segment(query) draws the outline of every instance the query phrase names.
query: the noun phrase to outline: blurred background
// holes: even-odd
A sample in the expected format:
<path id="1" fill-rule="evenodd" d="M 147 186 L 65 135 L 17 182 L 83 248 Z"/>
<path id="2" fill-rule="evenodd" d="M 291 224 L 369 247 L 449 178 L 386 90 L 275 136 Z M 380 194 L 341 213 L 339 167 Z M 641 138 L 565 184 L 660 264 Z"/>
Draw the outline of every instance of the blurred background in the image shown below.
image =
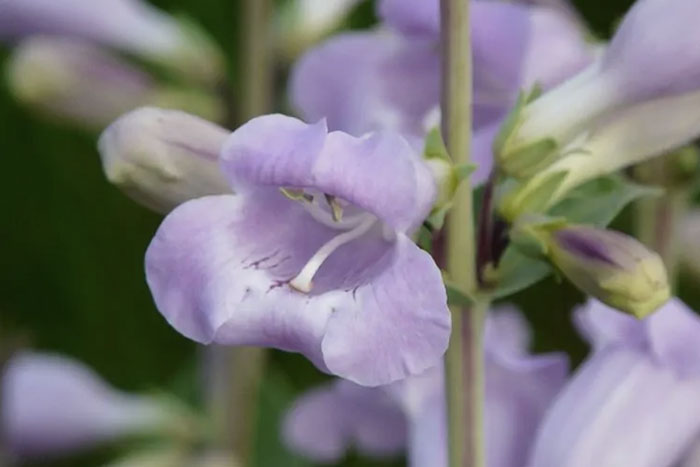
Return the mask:
<path id="1" fill-rule="evenodd" d="M 0 329 L 21 335 L 23 344 L 72 356 L 87 363 L 114 386 L 127 390 L 173 392 L 195 406 L 201 405 L 196 366 L 197 346 L 167 325 L 152 303 L 143 275 L 143 254 L 162 217 L 131 201 L 105 180 L 96 148 L 97 134 L 38 117 L 16 103 L 8 91 L 4 80 L 0 80 L 0 215 Z M 254 457 L 256 466 L 312 466 L 287 452 L 279 441 L 279 420 L 284 410 L 299 392 L 325 379 L 306 359 L 295 355 L 271 351 L 269 369 L 264 381 Z M 568 310 L 581 298 L 567 283 L 552 287 L 550 282 L 517 295 L 517 301 L 535 327 L 535 350 L 566 350 L 577 363 L 587 350 L 571 329 Z M 201 24 L 226 52 L 234 107 L 236 103 L 240 69 L 237 65 L 241 43 L 239 2 L 233 0 L 152 0 L 155 5 L 171 13 L 183 12 Z M 575 4 L 596 35 L 607 38 L 633 0 L 577 0 Z M 357 5 L 344 27 L 364 29 L 375 22 L 372 1 Z M 32 465 L 73 466 L 95 466 L 111 455 L 113 447 L 59 462 Z M 286 109 L 284 92 L 286 68 L 279 65 L 275 106 L 280 111 Z M 351 458 L 343 466 L 402 465 Z M 0 46 L 0 69 L 5 63 L 10 49 Z M 687 286 L 682 293 L 689 304 L 697 303 Z M 546 295 L 539 294 L 543 287 L 549 287 Z"/>

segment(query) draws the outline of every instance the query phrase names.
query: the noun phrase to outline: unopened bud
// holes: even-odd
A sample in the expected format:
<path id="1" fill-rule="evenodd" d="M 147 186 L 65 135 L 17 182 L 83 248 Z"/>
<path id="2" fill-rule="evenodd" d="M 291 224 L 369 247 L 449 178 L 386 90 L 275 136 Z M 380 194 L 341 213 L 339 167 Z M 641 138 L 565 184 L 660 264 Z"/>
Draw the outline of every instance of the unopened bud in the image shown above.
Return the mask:
<path id="1" fill-rule="evenodd" d="M 74 39 L 51 37 L 35 37 L 25 41 L 15 50 L 9 63 L 8 73 L 10 89 L 19 100 L 33 110 L 49 117 L 71 122 L 92 129 L 102 129 L 125 112 L 144 105 L 156 105 L 172 108 L 180 108 L 214 120 L 220 119 L 223 113 L 222 105 L 217 98 L 208 93 L 192 89 L 161 86 L 147 73 L 100 47 Z"/>
<path id="2" fill-rule="evenodd" d="M 100 137 L 99 146 L 105 173 L 108 179 L 135 200 L 150 208 L 163 213 L 188 200 L 208 195 L 231 193 L 231 188 L 219 168 L 219 150 L 230 132 L 214 124 L 184 112 L 154 108 L 141 108 L 124 115 L 107 128 Z"/>
<path id="3" fill-rule="evenodd" d="M 571 282 L 583 291 L 611 306 L 640 318 L 647 316 L 670 298 L 670 290 L 666 270 L 659 255 L 651 251 L 635 239 L 617 232 L 584 226 L 567 226 L 547 233 L 545 242 L 549 259 Z"/>
<path id="4" fill-rule="evenodd" d="M 173 71 L 198 80 L 211 83 L 219 80 L 223 74 L 223 61 L 221 52 L 199 27 L 185 20 L 179 20 L 142 0 L 105 0 L 97 1 L 75 0 L 3 0 L 0 4 L 0 38 L 20 39 L 39 34 L 78 39 L 126 52 L 165 66 Z"/>

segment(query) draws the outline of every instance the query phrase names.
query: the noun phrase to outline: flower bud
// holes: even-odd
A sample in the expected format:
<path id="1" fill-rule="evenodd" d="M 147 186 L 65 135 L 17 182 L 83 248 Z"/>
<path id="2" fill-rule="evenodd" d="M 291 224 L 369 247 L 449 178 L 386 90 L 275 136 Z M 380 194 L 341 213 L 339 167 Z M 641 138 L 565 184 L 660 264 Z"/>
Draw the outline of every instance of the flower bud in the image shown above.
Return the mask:
<path id="1" fill-rule="evenodd" d="M 670 298 L 670 289 L 665 268 L 659 255 L 651 251 L 635 239 L 617 232 L 584 226 L 568 226 L 549 232 L 546 238 L 547 255 L 552 263 L 575 285 L 583 291 L 611 306 L 640 318 L 647 316 Z"/>
<path id="2" fill-rule="evenodd" d="M 104 0 L 100 1 L 64 0 L 57 2 L 50 0 L 4 0 L 0 5 L 0 38 L 16 39 L 38 34 L 43 34 L 81 39 L 117 49 L 167 66 L 175 71 L 206 82 L 212 82 L 219 79 L 223 73 L 223 60 L 217 47 L 195 26 L 185 21 L 180 21 L 140 0 Z"/>
<path id="3" fill-rule="evenodd" d="M 542 160 L 559 151 L 582 132 L 596 124 L 601 117 L 639 103 L 694 92 L 700 89 L 700 49 L 696 46 L 700 38 L 700 31 L 696 26 L 700 18 L 700 11 L 695 0 L 640 0 L 630 10 L 607 49 L 599 59 L 586 70 L 526 106 L 517 116 L 517 121 L 504 131 L 503 140 L 499 148 L 499 159 L 509 160 L 528 149 L 547 141 L 554 143 Z M 504 170 L 509 171 L 506 163 Z"/>
<path id="4" fill-rule="evenodd" d="M 649 101 L 626 108 L 603 119 L 586 135 L 571 144 L 571 154 L 558 160 L 526 181 L 514 191 L 505 197 L 500 208 L 503 215 L 512 221 L 524 213 L 543 213 L 560 201 L 574 188 L 592 179 L 644 161 L 682 146 L 700 135 L 700 90 L 692 93 Z"/>
<path id="5" fill-rule="evenodd" d="M 156 211 L 166 213 L 179 204 L 191 199 L 208 195 L 230 193 L 229 185 L 220 171 L 218 161 L 220 148 L 230 132 L 214 124 L 183 112 L 153 108 L 141 108 L 124 115 L 107 128 L 100 137 L 99 148 L 105 173 L 108 179 L 135 200 Z"/>
<path id="6" fill-rule="evenodd" d="M 184 109 L 212 119 L 220 119 L 222 114 L 222 104 L 213 96 L 201 91 L 162 86 L 156 83 L 149 74 L 97 46 L 74 39 L 37 36 L 22 42 L 13 53 L 8 66 L 9 85 L 12 92 L 20 101 L 32 109 L 49 117 L 68 121 L 92 129 L 102 129 L 121 114 L 140 106 L 151 104 Z"/>

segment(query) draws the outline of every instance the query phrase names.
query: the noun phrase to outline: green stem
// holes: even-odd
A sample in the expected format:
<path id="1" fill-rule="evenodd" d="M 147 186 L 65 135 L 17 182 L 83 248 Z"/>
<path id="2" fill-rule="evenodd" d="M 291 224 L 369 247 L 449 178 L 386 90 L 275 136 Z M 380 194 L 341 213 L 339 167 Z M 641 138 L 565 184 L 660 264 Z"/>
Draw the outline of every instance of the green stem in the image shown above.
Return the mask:
<path id="1" fill-rule="evenodd" d="M 263 349 L 247 347 L 227 347 L 215 345 L 205 349 L 206 367 L 208 371 L 206 382 L 208 393 L 209 410 L 214 430 L 214 445 L 217 450 L 225 452 L 232 450 L 237 461 L 243 466 L 252 465 L 253 451 L 257 426 L 259 394 L 262 379 L 264 375 L 265 353 Z"/>
<path id="2" fill-rule="evenodd" d="M 638 167 L 636 173 L 649 183 L 654 183 L 666 187 L 666 192 L 662 197 L 642 199 L 636 203 L 637 234 L 640 240 L 660 255 L 663 260 L 668 272 L 669 281 L 675 289 L 679 267 L 680 258 L 678 248 L 678 225 L 684 216 L 689 206 L 689 194 L 687 189 L 680 187 L 674 187 L 669 173 L 670 169 L 669 165 L 674 161 L 668 157 L 663 157 L 648 162 Z"/>
<path id="3" fill-rule="evenodd" d="M 484 382 L 482 335 L 486 303 L 480 301 L 468 309 L 452 308 L 453 329 L 446 357 L 446 384 L 448 412 L 449 467 L 483 467 L 485 463 L 483 436 L 483 416 Z M 443 135 L 449 152 L 455 164 L 468 164 L 470 159 L 472 91 L 469 10 L 469 0 L 441 0 L 442 42 L 443 58 L 442 77 L 442 115 Z M 474 296 L 477 288 L 474 216 L 472 188 L 466 179 L 458 189 L 453 200 L 454 204 L 447 222 L 446 257 L 447 271 L 454 284 Z"/>
<path id="4" fill-rule="evenodd" d="M 241 57 L 242 59 L 241 90 L 237 104 L 240 110 L 239 115 L 241 123 L 270 110 L 274 91 L 273 48 L 271 42 L 270 24 L 269 20 L 272 6 L 270 0 L 243 0 L 242 5 L 242 18 L 241 29 L 243 33 Z"/>
<path id="5" fill-rule="evenodd" d="M 255 437 L 258 416 L 259 396 L 266 361 L 265 350 L 260 348 L 211 346 L 205 358 L 208 370 L 207 387 L 210 413 L 214 429 L 214 448 L 224 451 L 232 450 L 240 466 L 253 465 Z M 243 0 L 241 4 L 241 72 L 238 76 L 240 84 L 236 105 L 239 124 L 271 110 L 274 92 L 273 82 L 274 68 L 269 20 L 272 7 L 271 0 Z"/>

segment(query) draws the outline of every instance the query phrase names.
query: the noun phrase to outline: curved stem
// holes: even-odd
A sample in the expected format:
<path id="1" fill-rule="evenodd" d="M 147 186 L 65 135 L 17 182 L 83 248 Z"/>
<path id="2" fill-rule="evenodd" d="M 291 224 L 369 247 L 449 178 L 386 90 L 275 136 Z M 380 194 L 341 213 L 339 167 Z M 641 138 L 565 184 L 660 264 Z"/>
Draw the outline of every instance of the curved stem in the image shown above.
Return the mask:
<path id="1" fill-rule="evenodd" d="M 448 411 L 448 421 L 449 467 L 485 467 L 483 435 L 484 377 L 482 335 L 486 303 L 479 302 L 466 309 L 452 307 L 453 329 L 446 357 L 446 384 Z M 443 53 L 442 76 L 442 131 L 448 150 L 455 164 L 467 164 L 470 158 L 471 130 L 471 105 L 472 101 L 469 8 L 469 0 L 441 0 L 442 46 Z M 447 270 L 451 279 L 457 286 L 473 295 L 477 288 L 474 216 L 472 188 L 466 179 L 456 191 L 453 207 L 447 222 L 446 254 Z"/>

